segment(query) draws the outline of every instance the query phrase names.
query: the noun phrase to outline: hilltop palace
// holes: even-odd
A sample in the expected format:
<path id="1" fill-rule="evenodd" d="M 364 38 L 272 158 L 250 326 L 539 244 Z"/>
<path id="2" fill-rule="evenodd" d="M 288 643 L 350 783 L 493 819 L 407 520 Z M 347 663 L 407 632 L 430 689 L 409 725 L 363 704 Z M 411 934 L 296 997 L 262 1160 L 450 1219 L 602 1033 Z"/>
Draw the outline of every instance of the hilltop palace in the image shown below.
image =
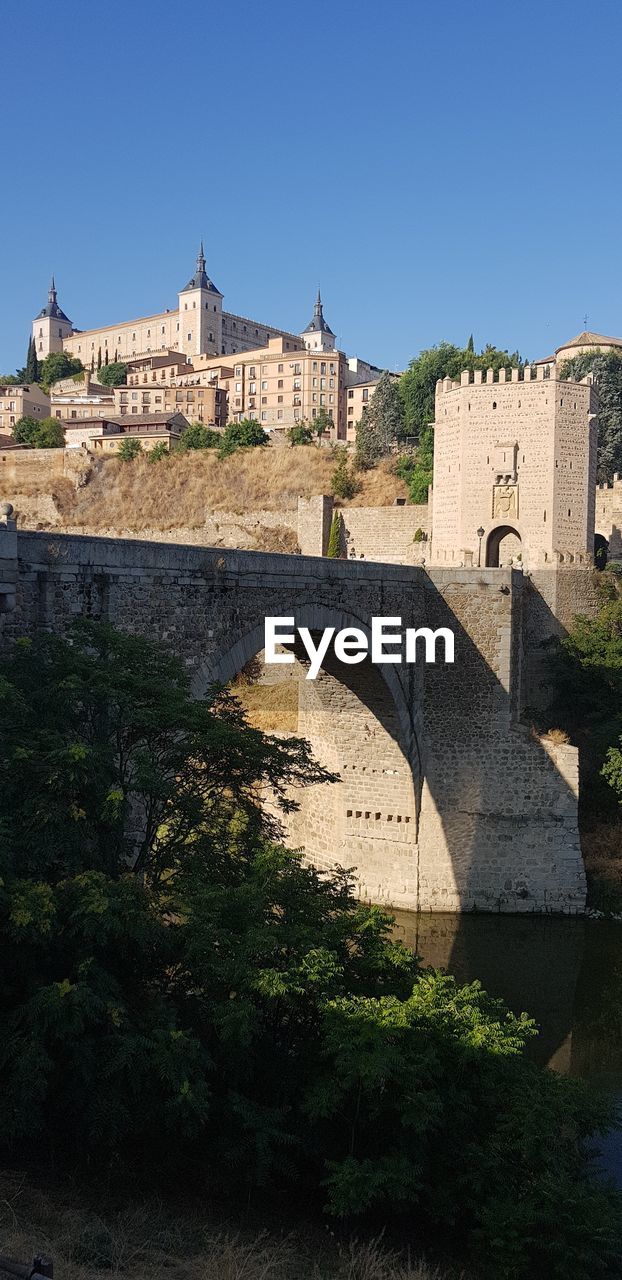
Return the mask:
<path id="1" fill-rule="evenodd" d="M 77 329 L 59 305 L 54 278 L 51 282 L 47 304 L 33 321 L 32 333 L 39 361 L 51 352 L 63 351 L 81 360 L 86 370 L 94 374 L 100 365 L 120 361 L 131 365 L 138 382 L 211 387 L 224 393 L 218 397 L 203 396 L 202 413 L 191 412 L 196 419 L 215 422 L 254 417 L 269 431 L 283 431 L 301 421 L 315 418 L 322 408 L 333 423 L 333 434 L 340 439 L 354 438 L 354 427 L 380 376 L 380 368 L 336 350 L 336 337 L 324 317 L 319 288 L 311 319 L 299 335 L 223 310 L 223 296 L 207 273 L 202 243 L 192 276 L 179 293 L 176 309 L 106 327 L 83 331 Z M 198 396 L 157 401 L 148 394 L 136 398 L 135 412 L 164 411 L 173 404 L 183 410 L 198 405 Z"/>

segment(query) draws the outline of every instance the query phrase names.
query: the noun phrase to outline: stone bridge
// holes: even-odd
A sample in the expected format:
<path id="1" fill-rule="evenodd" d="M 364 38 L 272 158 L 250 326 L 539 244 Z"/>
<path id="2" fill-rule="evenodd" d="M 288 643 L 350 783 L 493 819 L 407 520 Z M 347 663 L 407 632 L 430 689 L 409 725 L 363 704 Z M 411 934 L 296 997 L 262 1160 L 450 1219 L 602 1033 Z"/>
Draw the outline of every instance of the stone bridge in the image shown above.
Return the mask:
<path id="1" fill-rule="evenodd" d="M 536 646 L 552 616 L 543 596 L 521 572 L 503 569 L 434 569 L 96 538 L 17 531 L 9 513 L 0 518 L 0 622 L 2 643 L 45 627 L 61 633 L 81 614 L 161 642 L 183 660 L 199 697 L 213 681 L 228 682 L 263 645 L 265 615 L 295 615 L 296 624 L 312 628 L 356 626 L 369 633 L 372 616 L 401 616 L 403 626 L 451 626 L 455 635 L 455 664 L 346 665 L 327 657 L 318 680 L 300 682 L 299 733 L 309 739 L 319 759 L 340 775 L 340 781 L 303 790 L 288 836 L 319 868 L 339 864 L 355 868 L 362 895 L 375 901 L 428 910 L 582 911 L 585 900 L 585 880 L 577 827 L 577 755 L 574 747 L 536 738 L 520 720 L 529 646 Z"/>

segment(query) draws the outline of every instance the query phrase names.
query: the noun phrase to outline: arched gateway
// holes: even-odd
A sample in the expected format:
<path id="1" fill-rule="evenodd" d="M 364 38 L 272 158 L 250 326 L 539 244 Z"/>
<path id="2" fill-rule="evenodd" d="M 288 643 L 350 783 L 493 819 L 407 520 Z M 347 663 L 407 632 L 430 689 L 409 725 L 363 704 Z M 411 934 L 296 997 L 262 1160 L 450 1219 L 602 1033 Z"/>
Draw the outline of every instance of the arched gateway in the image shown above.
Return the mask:
<path id="1" fill-rule="evenodd" d="M 517 529 L 507 523 L 493 529 L 488 536 L 486 547 L 486 567 L 492 568 L 503 567 L 509 567 L 513 561 L 521 554 L 521 538 Z"/>
<path id="2" fill-rule="evenodd" d="M 338 785 L 308 790 L 290 836 L 320 867 L 338 863 L 355 868 L 362 894 L 400 906 L 438 910 L 578 911 L 585 905 L 585 880 L 577 833 L 577 756 L 572 746 L 536 741 L 520 722 L 522 625 L 529 603 L 521 575 L 503 570 L 422 568 L 19 531 L 9 519 L 0 525 L 0 644 L 43 627 L 62 633 L 80 613 L 161 642 L 184 661 L 198 697 L 212 680 L 228 681 L 263 644 L 265 616 L 290 616 L 313 631 L 356 624 L 369 633 L 372 617 L 401 618 L 402 631 L 409 627 L 451 627 L 455 637 L 455 662 L 344 666 L 330 649 L 317 680 L 301 682 L 299 732 L 310 738 L 319 757 L 342 777 Z"/>

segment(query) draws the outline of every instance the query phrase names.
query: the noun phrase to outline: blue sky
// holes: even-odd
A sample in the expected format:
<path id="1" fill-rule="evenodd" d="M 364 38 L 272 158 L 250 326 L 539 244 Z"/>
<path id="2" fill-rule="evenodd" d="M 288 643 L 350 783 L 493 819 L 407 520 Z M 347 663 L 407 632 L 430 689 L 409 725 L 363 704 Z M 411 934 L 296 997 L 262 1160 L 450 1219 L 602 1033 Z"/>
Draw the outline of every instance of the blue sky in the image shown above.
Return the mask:
<path id="1" fill-rule="evenodd" d="M 390 368 L 401 368 L 420 348 L 444 339 L 463 344 L 472 330 L 478 347 L 488 341 L 540 357 L 583 328 L 622 335 L 620 122 L 622 7 L 613 0 L 498 3 L 342 2 L 201 3 L 130 0 L 122 7 L 91 0 L 8 0 L 3 8 L 0 87 L 0 140 L 4 164 L 0 216 L 0 372 L 23 363 L 31 319 L 45 302 L 50 272 L 55 271 L 61 304 L 78 328 L 87 328 L 173 307 L 204 237 L 208 269 L 231 310 L 297 331 L 308 322 L 319 279 L 327 318 L 344 349 Z"/>

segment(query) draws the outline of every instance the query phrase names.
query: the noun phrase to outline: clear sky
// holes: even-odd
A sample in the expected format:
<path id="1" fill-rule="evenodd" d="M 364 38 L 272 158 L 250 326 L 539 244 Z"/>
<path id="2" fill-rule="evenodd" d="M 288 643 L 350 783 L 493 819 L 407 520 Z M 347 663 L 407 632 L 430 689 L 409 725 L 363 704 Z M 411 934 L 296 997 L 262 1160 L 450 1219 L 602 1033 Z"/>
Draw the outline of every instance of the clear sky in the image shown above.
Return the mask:
<path id="1" fill-rule="evenodd" d="M 622 169 L 620 163 L 622 7 L 617 0 L 525 0 L 519 3 L 340 0 L 273 0 L 269 3 L 127 0 L 123 6 L 93 0 L 4 0 L 0 41 L 0 139 L 3 158 L 0 203 L 0 373 L 24 362 L 31 319 L 46 301 L 49 276 L 55 272 L 62 307 L 80 329 L 176 307 L 177 293 L 193 270 L 198 241 L 204 239 L 208 271 L 225 296 L 224 307 L 297 332 L 309 321 L 319 279 L 328 320 L 343 349 L 390 368 L 402 368 L 420 348 L 444 339 L 464 344 L 472 331 L 478 347 L 489 341 L 532 358 L 542 356 L 583 328 L 622 335 L 620 236 Z"/>

